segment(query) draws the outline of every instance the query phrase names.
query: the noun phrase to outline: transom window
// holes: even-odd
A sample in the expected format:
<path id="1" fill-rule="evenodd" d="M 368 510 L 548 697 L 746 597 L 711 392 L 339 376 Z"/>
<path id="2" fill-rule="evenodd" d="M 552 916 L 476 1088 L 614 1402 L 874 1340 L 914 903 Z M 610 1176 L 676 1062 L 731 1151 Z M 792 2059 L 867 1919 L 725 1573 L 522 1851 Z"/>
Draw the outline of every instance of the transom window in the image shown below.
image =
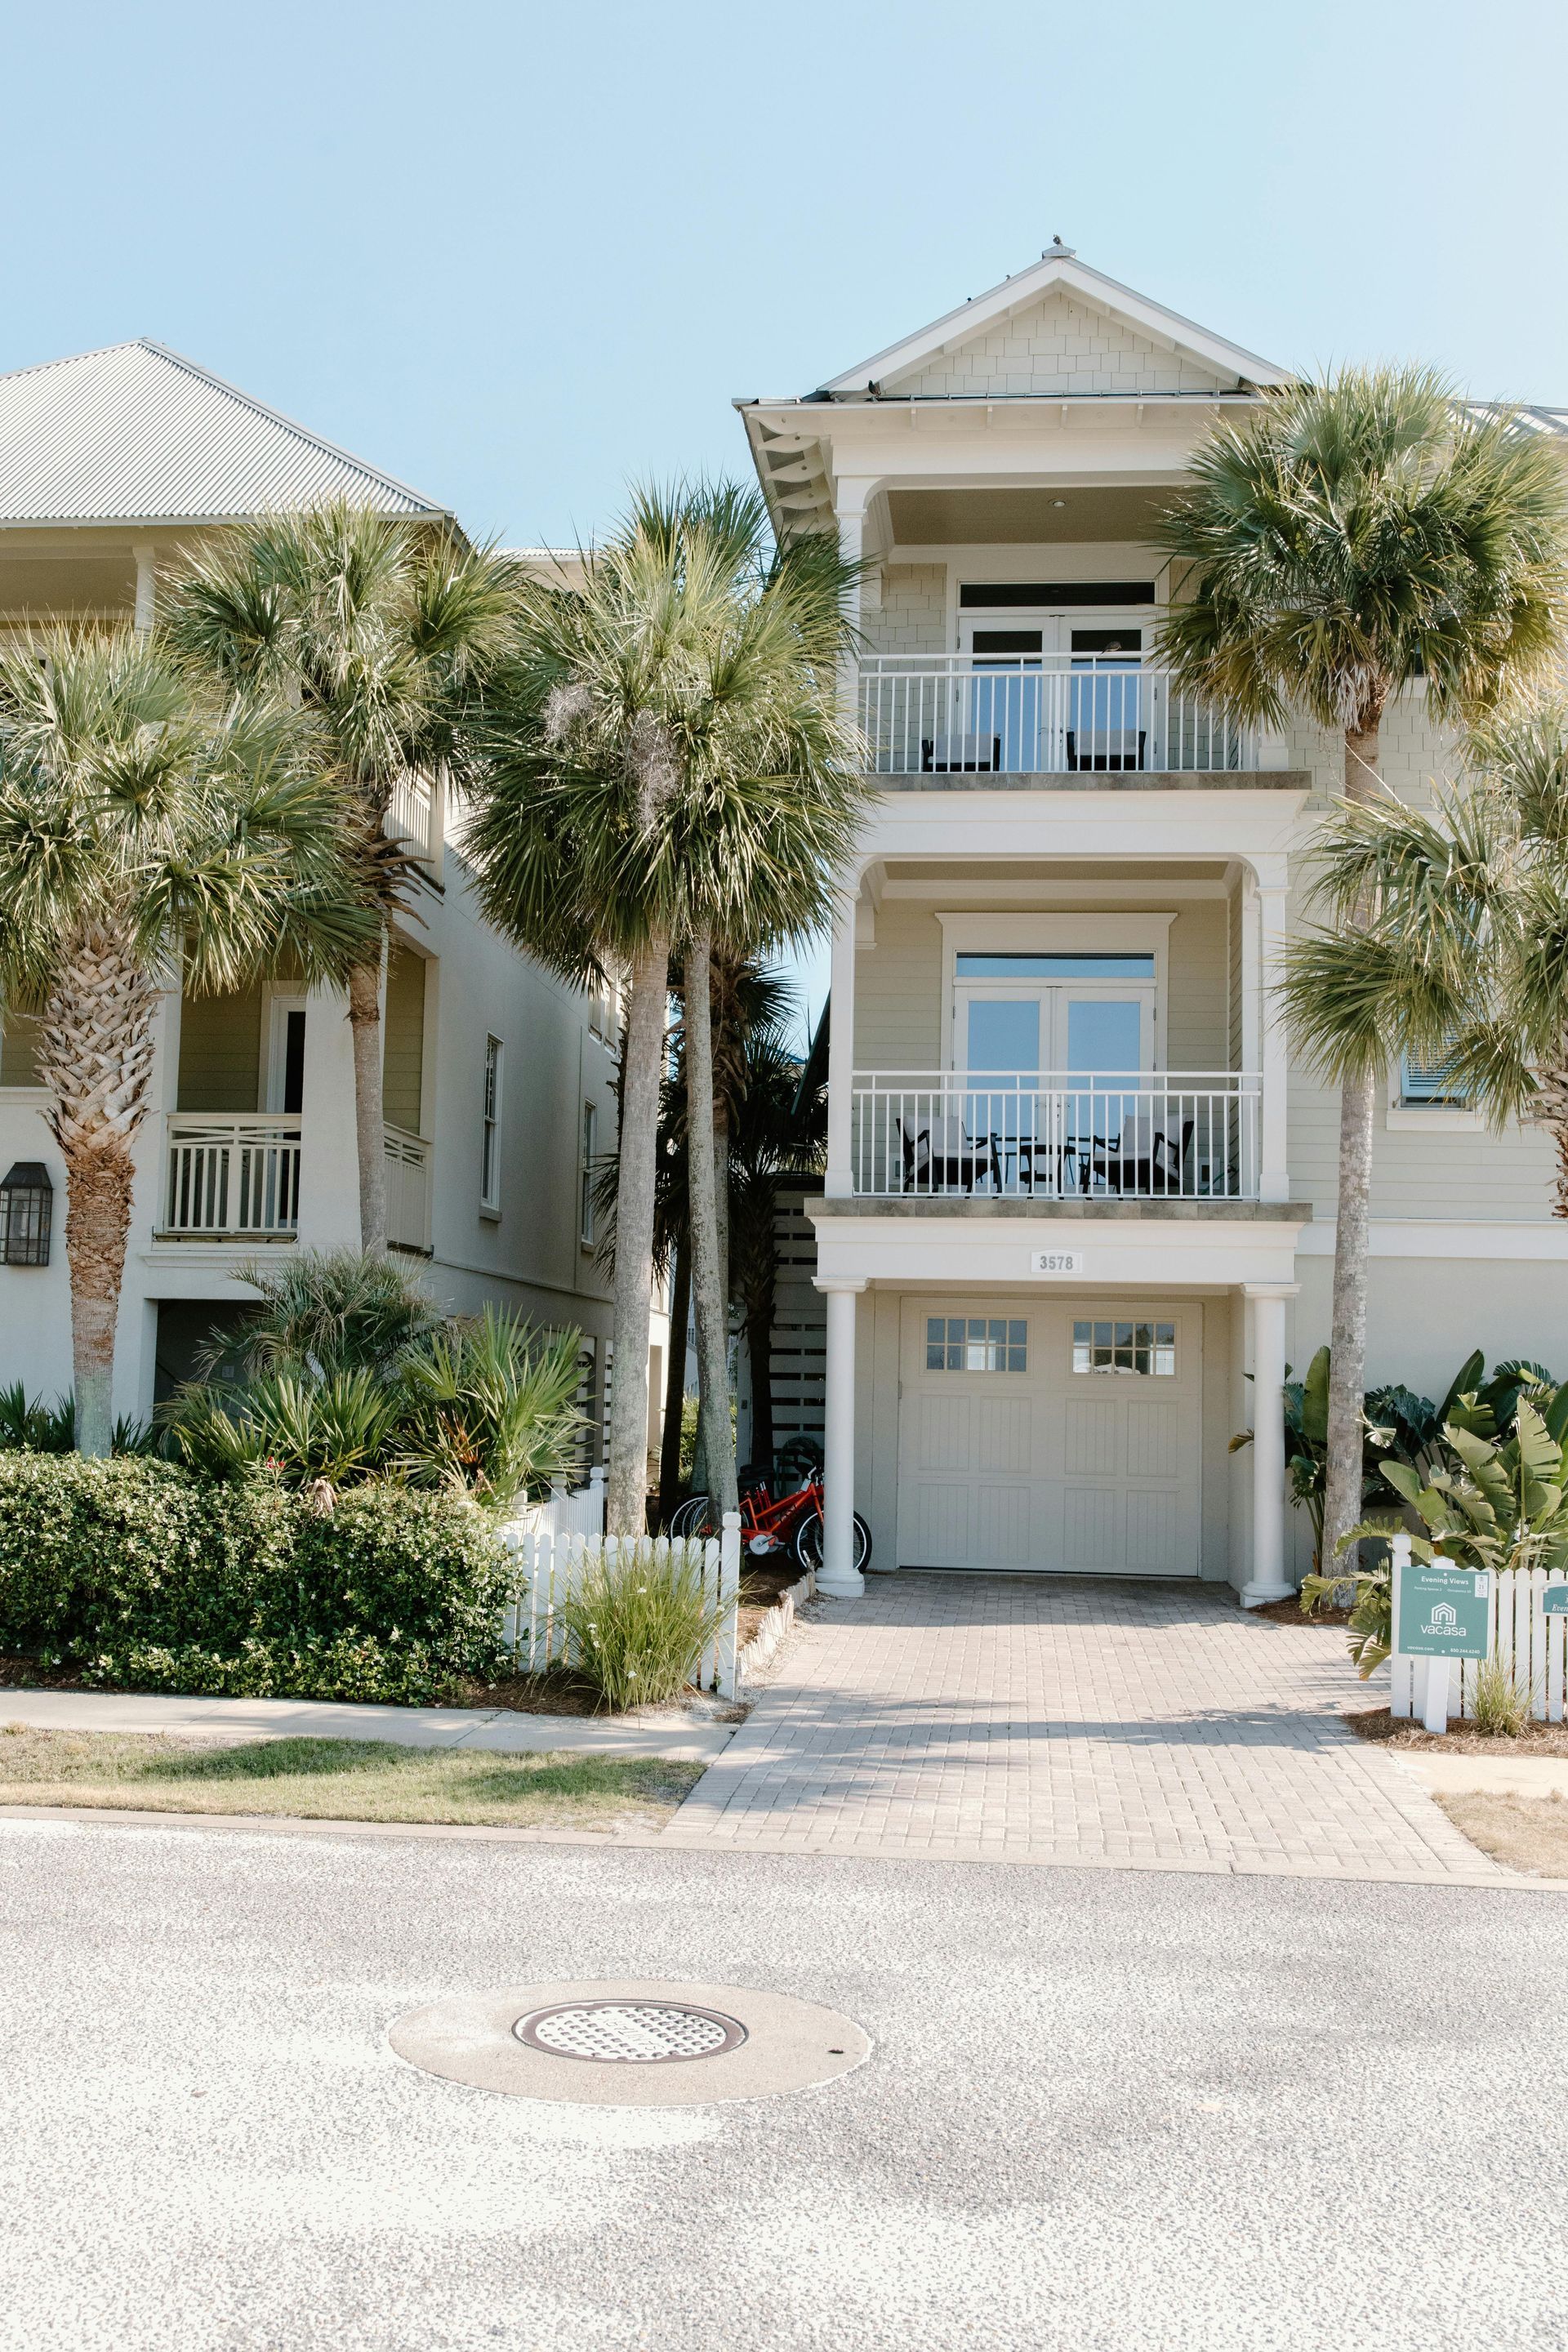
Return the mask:
<path id="1" fill-rule="evenodd" d="M 1152 981 L 1156 975 L 1153 953 L 961 951 L 956 955 L 956 978 L 1089 980 L 1126 979 Z"/>
<path id="2" fill-rule="evenodd" d="M 927 1370 L 970 1372 L 1026 1372 L 1026 1322 L 1023 1319 L 930 1317 L 927 1325 Z"/>
<path id="3" fill-rule="evenodd" d="M 1174 1375 L 1176 1368 L 1174 1323 L 1121 1319 L 1085 1319 L 1073 1322 L 1073 1373 L 1106 1373 L 1157 1377 Z"/>

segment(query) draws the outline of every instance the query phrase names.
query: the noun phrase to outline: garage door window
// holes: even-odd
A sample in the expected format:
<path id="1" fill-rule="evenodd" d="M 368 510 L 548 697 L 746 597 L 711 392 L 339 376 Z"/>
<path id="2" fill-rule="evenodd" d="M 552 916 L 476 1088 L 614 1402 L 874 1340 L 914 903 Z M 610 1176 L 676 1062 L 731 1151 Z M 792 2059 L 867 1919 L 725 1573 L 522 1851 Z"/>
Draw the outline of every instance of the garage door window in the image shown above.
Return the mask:
<path id="1" fill-rule="evenodd" d="M 1076 1320 L 1073 1327 L 1073 1370 L 1075 1373 L 1106 1373 L 1152 1377 L 1173 1376 L 1176 1369 L 1174 1324 L 1169 1322 L 1104 1320 Z"/>
<path id="2" fill-rule="evenodd" d="M 932 1317 L 927 1322 L 927 1370 L 970 1372 L 1026 1372 L 1026 1322 L 993 1318 Z"/>

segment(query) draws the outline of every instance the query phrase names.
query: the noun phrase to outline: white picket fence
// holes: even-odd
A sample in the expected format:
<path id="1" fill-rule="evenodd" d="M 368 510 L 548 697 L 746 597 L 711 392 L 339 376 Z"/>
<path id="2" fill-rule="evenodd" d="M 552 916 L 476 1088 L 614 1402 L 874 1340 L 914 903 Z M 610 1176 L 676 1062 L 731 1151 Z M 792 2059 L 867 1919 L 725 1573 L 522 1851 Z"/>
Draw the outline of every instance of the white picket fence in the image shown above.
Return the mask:
<path id="1" fill-rule="evenodd" d="M 503 1532 L 509 1543 L 524 1534 L 600 1536 L 605 1532 L 606 1469 L 602 1465 L 592 1468 L 586 1484 L 574 1488 L 563 1483 L 553 1486 L 548 1499 L 526 1506 L 506 1523 Z"/>
<path id="2" fill-rule="evenodd" d="M 1568 1614 L 1546 1613 L 1542 1601 L 1549 1587 L 1568 1584 L 1568 1576 L 1538 1569 L 1493 1574 L 1491 1659 L 1502 1664 L 1517 1685 L 1530 1689 L 1532 1716 L 1541 1720 L 1563 1722 L 1568 1699 Z M 1391 1714 L 1406 1718 L 1423 1710 L 1422 1660 L 1397 1653 L 1391 1656 Z M 1474 1717 L 1478 1664 L 1469 1660 L 1457 1661 L 1463 1716 Z"/>
<path id="3" fill-rule="evenodd" d="M 615 1538 L 603 1535 L 603 1486 L 598 1528 L 584 1530 L 527 1525 L 526 1518 L 510 1521 L 501 1531 L 517 1570 L 515 1597 L 503 1614 L 503 1635 L 520 1672 L 539 1672 L 552 1664 L 572 1663 L 572 1644 L 561 1611 L 574 1585 L 602 1559 L 612 1568 L 626 1555 L 656 1570 L 673 1561 L 699 1569 L 706 1597 L 720 1602 L 715 1630 L 701 1657 L 696 1678 L 700 1688 L 730 1699 L 735 1695 L 741 1549 L 739 1514 L 727 1515 L 721 1537 L 672 1542 L 669 1538 Z"/>

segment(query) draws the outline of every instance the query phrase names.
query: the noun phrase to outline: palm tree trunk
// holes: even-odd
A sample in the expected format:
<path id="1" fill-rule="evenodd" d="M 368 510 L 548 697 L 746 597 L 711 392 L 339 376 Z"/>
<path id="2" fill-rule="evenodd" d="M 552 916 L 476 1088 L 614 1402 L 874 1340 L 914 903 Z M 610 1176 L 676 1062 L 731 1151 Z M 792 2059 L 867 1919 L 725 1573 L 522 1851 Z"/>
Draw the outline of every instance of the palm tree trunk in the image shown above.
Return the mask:
<path id="1" fill-rule="evenodd" d="M 365 1254 L 384 1254 L 386 1246 L 385 1154 L 384 1108 L 384 1055 L 380 995 L 383 956 L 374 963 L 355 966 L 350 973 L 348 992 L 354 1073 L 356 1143 L 358 1165 L 361 1245 Z"/>
<path id="2" fill-rule="evenodd" d="M 667 928 L 653 933 L 631 967 L 622 1082 L 614 1284 L 614 1362 L 606 1503 L 607 1532 L 637 1537 L 647 1533 L 648 1370 L 658 1114 L 666 1045 L 669 943 Z"/>
<path id="3" fill-rule="evenodd" d="M 1376 1075 L 1372 1069 L 1347 1075 L 1342 1085 L 1338 1201 L 1333 1285 L 1322 1552 L 1323 1573 L 1355 1571 L 1355 1549 L 1337 1556 L 1337 1541 L 1362 1519 L 1363 1426 L 1365 1383 L 1368 1232 Z M 1365 803 L 1376 798 L 1379 730 L 1376 722 L 1359 730 L 1346 730 L 1343 789 L 1348 801 Z"/>
<path id="4" fill-rule="evenodd" d="M 681 1422 L 684 1395 L 686 1334 L 690 1305 L 690 1255 L 689 1243 L 677 1244 L 674 1260 L 670 1303 L 668 1359 L 667 1368 L 659 1470 L 659 1519 L 666 1526 L 676 1506 L 680 1473 Z"/>
<path id="5" fill-rule="evenodd" d="M 76 1444 L 83 1454 L 104 1456 L 111 1451 L 113 1357 L 133 1185 L 132 1141 L 145 1117 L 153 1058 L 152 1027 L 160 991 L 138 962 L 106 933 L 89 932 L 69 944 L 46 1006 L 39 1037 L 38 1075 L 54 1097 L 47 1118 L 65 1160 L 67 1192 L 66 1241 L 71 1302 Z"/>
<path id="6" fill-rule="evenodd" d="M 685 1066 L 688 1092 L 689 1223 L 699 1346 L 699 1368 L 704 1429 L 707 1487 L 717 1513 L 733 1511 L 738 1503 L 735 1457 L 729 1419 L 727 1284 L 721 1265 L 717 1154 L 720 1139 L 715 1122 L 710 984 L 711 930 L 704 926 L 691 934 L 685 960 Z M 712 1149 L 702 1149 L 702 1138 L 712 1138 Z"/>
<path id="7" fill-rule="evenodd" d="M 700 1394 L 694 1490 L 710 1491 L 708 1470 L 715 1416 L 722 1415 L 723 1433 L 716 1442 L 734 1454 L 735 1434 L 727 1384 L 730 1303 L 732 1294 L 730 1230 L 730 1132 L 727 1102 L 718 1090 L 716 1078 L 713 1128 L 713 1150 L 719 1291 L 724 1304 L 722 1325 L 726 1364 L 726 1390 L 710 1403 L 706 1391 Z"/>

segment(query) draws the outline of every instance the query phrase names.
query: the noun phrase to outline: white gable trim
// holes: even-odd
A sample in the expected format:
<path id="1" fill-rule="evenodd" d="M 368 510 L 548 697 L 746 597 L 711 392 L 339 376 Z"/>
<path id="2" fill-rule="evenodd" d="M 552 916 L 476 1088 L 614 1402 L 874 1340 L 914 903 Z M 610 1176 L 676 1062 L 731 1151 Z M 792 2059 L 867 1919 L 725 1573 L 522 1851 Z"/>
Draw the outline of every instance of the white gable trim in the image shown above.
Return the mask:
<path id="1" fill-rule="evenodd" d="M 1059 290 L 1072 290 L 1101 310 L 1121 320 L 1148 339 L 1196 360 L 1223 378 L 1239 378 L 1264 386 L 1290 382 L 1290 373 L 1219 337 L 1068 256 L 1052 252 L 1037 264 L 830 381 L 823 389 L 830 394 L 865 393 L 875 383 L 902 376 L 949 350 L 969 342 L 1008 316 Z"/>

